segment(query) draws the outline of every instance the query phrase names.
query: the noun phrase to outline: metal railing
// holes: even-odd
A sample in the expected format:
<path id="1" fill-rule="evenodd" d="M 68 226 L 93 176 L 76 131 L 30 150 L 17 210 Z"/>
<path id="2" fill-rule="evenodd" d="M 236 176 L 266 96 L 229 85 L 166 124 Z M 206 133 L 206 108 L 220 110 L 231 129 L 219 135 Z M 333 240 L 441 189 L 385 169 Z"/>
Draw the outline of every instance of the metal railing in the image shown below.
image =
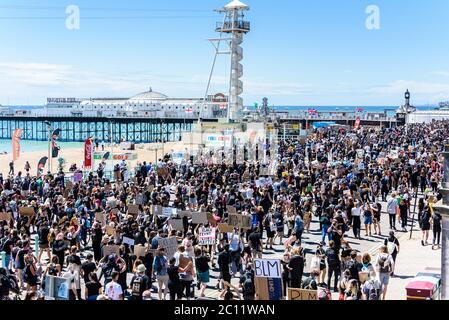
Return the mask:
<path id="1" fill-rule="evenodd" d="M 217 22 L 216 25 L 216 31 L 226 31 L 241 30 L 250 31 L 250 22 L 248 21 L 228 21 L 226 22 Z"/>

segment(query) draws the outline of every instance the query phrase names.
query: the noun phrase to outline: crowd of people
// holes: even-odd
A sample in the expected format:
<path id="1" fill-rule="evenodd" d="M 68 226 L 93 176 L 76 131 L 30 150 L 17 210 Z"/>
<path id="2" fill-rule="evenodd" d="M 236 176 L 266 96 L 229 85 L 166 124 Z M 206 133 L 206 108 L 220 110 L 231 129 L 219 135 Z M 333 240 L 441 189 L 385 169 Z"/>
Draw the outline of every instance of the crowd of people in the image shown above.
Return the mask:
<path id="1" fill-rule="evenodd" d="M 432 249 L 439 249 L 441 233 L 441 216 L 431 208 L 441 197 L 438 188 L 442 170 L 439 155 L 448 131 L 448 120 L 390 128 L 370 128 L 352 129 L 337 127 L 315 129 L 305 141 L 289 140 L 281 141 L 276 152 L 276 165 L 270 181 L 261 175 L 262 165 L 258 162 L 223 161 L 219 164 L 199 163 L 191 159 L 175 165 L 168 154 L 156 164 L 144 162 L 138 165 L 133 179 L 120 173 L 126 165 L 117 166 L 113 183 L 103 176 L 104 165 L 81 181 L 73 182 L 62 172 L 35 177 L 27 171 L 0 178 L 0 211 L 4 214 L 0 224 L 0 251 L 4 252 L 0 280 L 0 299 L 44 299 L 47 281 L 52 276 L 68 279 L 69 284 L 67 299 L 90 300 L 208 299 L 208 288 L 219 292 L 218 299 L 260 299 L 255 284 L 254 259 L 279 253 L 283 268 L 282 278 L 285 298 L 289 287 L 318 290 L 320 299 L 331 299 L 332 292 L 338 292 L 341 300 L 374 300 L 385 299 L 389 282 L 393 276 L 400 245 L 396 233 L 408 231 L 414 198 L 418 198 L 418 223 L 422 230 L 422 245 L 427 246 L 432 228 Z M 351 247 L 350 240 L 370 239 L 383 243 L 375 257 Z M 231 226 L 226 230 L 222 229 L 232 212 L 251 217 L 251 227 Z M 319 226 L 320 239 L 312 250 L 304 244 L 304 236 L 313 232 L 311 222 Z M 201 245 L 200 236 L 203 229 L 215 228 L 213 243 Z M 192 218 L 196 212 L 209 212 L 208 222 L 194 223 Z M 176 238 L 176 250 L 161 245 L 161 239 Z M 174 228 L 171 221 L 179 216 L 182 220 L 182 228 Z M 168 215 L 154 209 L 158 207 L 175 209 Z M 389 219 L 389 231 L 381 227 L 381 219 Z M 137 252 L 135 246 L 143 246 L 145 250 Z M 37 255 L 32 245 L 37 240 Z M 217 272 L 216 283 L 210 280 Z"/>

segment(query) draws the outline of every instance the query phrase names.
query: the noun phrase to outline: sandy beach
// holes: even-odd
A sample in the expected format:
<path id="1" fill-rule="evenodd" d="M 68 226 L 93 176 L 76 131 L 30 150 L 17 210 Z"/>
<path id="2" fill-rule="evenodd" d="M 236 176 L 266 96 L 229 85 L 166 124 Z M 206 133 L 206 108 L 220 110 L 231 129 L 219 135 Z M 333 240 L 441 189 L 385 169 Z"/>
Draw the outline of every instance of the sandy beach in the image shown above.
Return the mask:
<path id="1" fill-rule="evenodd" d="M 137 153 L 137 161 L 131 161 L 131 166 L 133 166 L 139 162 L 147 161 L 148 162 L 156 162 L 156 156 L 161 159 L 163 151 L 161 144 L 140 144 L 141 145 L 136 145 L 136 151 L 131 151 L 123 150 L 117 145 L 113 147 L 105 147 L 105 151 L 109 151 L 113 153 L 126 153 L 133 152 Z M 28 152 L 22 152 L 19 159 L 14 162 L 15 174 L 19 171 L 25 172 L 24 168 L 26 161 L 29 161 L 31 168 L 30 172 L 32 175 L 36 175 L 38 161 L 43 157 L 49 154 L 45 151 L 32 151 Z M 84 148 L 66 148 L 60 150 L 59 157 L 66 159 L 65 171 L 67 172 L 72 164 L 76 164 L 78 168 L 82 168 L 84 157 Z M 167 142 L 164 146 L 164 152 L 166 153 L 186 151 L 190 146 L 182 142 Z M 12 159 L 11 153 L 4 155 L 0 155 L 0 161 L 1 165 L 0 170 L 4 177 L 8 176 L 9 168 L 9 164 Z M 57 157 L 52 160 L 52 172 L 56 172 L 58 164 Z M 156 151 L 156 147 L 159 145 L 160 148 Z M 45 170 L 46 171 L 48 167 L 48 162 Z M 193 148 L 197 148 L 194 144 Z"/>

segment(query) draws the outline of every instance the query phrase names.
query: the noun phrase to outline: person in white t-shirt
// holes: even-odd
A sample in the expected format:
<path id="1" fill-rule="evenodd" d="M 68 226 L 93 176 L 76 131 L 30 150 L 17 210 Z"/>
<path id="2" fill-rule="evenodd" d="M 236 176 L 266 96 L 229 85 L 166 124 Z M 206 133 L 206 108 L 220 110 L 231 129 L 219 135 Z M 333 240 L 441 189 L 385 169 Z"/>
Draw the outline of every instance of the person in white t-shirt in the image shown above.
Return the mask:
<path id="1" fill-rule="evenodd" d="M 123 300 L 123 292 L 122 288 L 120 284 L 118 284 L 119 272 L 113 270 L 112 275 L 112 281 L 107 284 L 105 288 L 105 294 L 109 299 L 114 300 Z"/>

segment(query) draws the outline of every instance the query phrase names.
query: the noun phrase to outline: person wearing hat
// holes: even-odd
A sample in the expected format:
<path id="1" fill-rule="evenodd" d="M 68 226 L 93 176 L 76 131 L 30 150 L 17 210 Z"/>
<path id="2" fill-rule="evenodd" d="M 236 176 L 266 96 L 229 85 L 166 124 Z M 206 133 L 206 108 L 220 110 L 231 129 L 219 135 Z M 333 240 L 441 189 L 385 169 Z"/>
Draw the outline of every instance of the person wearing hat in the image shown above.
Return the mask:
<path id="1" fill-rule="evenodd" d="M 148 291 L 151 289 L 151 282 L 149 278 L 145 273 L 146 272 L 146 268 L 144 264 L 141 264 L 137 266 L 135 274 L 131 280 L 129 288 L 131 291 L 131 296 L 133 300 L 137 300 L 138 301 L 143 300 L 143 298 L 144 294 L 149 292 L 150 294 L 150 299 L 151 297 L 151 292 Z"/>

